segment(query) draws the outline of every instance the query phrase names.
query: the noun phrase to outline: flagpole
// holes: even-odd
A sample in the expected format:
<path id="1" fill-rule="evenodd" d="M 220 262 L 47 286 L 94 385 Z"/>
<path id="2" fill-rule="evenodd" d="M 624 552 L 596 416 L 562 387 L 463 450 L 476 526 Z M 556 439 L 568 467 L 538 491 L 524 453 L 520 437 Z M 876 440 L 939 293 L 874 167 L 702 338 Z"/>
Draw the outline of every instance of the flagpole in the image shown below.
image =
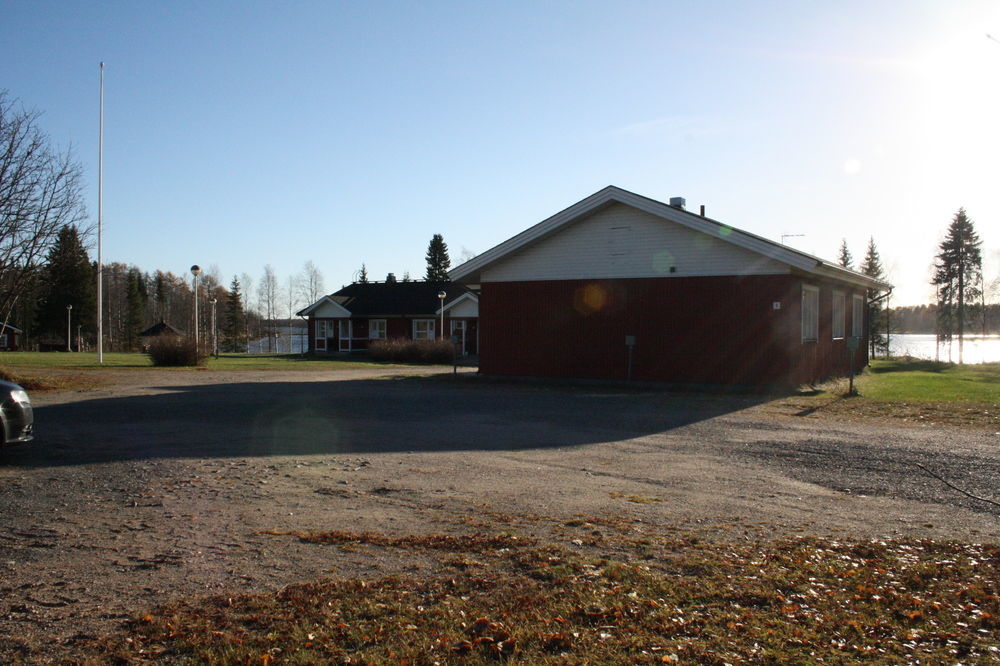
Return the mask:
<path id="1" fill-rule="evenodd" d="M 103 364 L 103 268 L 102 243 L 103 201 L 103 150 L 104 128 L 104 62 L 100 62 L 100 111 L 99 134 L 98 197 L 97 279 L 97 360 L 98 364 Z"/>

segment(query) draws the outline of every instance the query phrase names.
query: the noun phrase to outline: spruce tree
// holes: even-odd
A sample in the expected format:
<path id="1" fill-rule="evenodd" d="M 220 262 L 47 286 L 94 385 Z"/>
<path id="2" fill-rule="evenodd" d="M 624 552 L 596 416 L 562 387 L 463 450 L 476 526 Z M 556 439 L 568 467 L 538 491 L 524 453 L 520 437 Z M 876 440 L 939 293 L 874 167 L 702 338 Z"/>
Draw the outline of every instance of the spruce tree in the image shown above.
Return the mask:
<path id="1" fill-rule="evenodd" d="M 134 351 L 138 349 L 139 335 L 145 327 L 144 316 L 147 298 L 144 277 L 138 269 L 134 267 L 129 270 L 127 277 L 126 296 L 127 315 L 126 344 L 129 351 Z"/>
<path id="2" fill-rule="evenodd" d="M 953 218 L 944 241 L 940 244 L 934 267 L 934 274 L 931 281 L 938 289 L 939 330 L 943 336 L 957 335 L 959 342 L 959 363 L 963 363 L 963 342 L 966 326 L 972 319 L 972 311 L 981 293 L 980 287 L 982 276 L 981 242 L 964 208 L 960 208 Z"/>
<path id="3" fill-rule="evenodd" d="M 447 282 L 449 279 L 447 272 L 450 267 L 450 262 L 447 246 L 441 234 L 434 234 L 429 244 L 426 256 L 427 267 L 425 279 L 432 282 Z"/>
<path id="4" fill-rule="evenodd" d="M 226 300 L 224 318 L 222 325 L 223 348 L 229 352 L 243 351 L 246 343 L 246 317 L 243 306 L 240 282 L 235 275 L 232 280 Z"/>
<path id="5" fill-rule="evenodd" d="M 71 315 L 72 319 L 70 337 L 75 337 L 76 326 L 81 326 L 83 332 L 93 335 L 96 331 L 96 278 L 95 267 L 90 261 L 75 226 L 67 225 L 61 229 L 48 255 L 44 273 L 43 291 L 37 314 L 38 334 L 54 340 L 65 340 L 67 335 L 67 306 L 72 305 Z"/>
<path id="6" fill-rule="evenodd" d="M 842 239 L 842 241 L 839 252 L 838 261 L 839 265 L 848 269 L 853 269 L 853 258 L 847 246 L 846 239 Z"/>
<path id="7" fill-rule="evenodd" d="M 368 275 L 365 263 L 363 263 L 359 271 L 357 283 L 366 284 L 370 281 L 369 280 Z"/>
<path id="8" fill-rule="evenodd" d="M 878 351 L 888 354 L 888 325 L 889 311 L 882 301 L 872 302 L 880 293 L 875 289 L 867 289 L 867 299 L 869 303 L 868 314 L 868 332 L 871 357 Z M 884 270 L 873 237 L 870 237 L 866 253 L 859 271 L 870 277 L 881 281 L 885 280 Z M 882 335 L 884 330 L 887 335 Z"/>

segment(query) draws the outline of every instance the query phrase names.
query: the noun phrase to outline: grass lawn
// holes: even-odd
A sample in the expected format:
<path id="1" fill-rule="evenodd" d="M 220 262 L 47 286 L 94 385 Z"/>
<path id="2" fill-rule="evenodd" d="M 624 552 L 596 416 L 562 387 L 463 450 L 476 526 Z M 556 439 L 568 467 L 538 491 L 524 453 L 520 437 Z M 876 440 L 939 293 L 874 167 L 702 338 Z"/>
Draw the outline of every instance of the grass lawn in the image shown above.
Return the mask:
<path id="1" fill-rule="evenodd" d="M 859 393 L 873 400 L 914 402 L 918 401 L 994 403 L 1000 402 L 1000 364 L 959 365 L 923 360 L 884 359 L 873 361 L 871 368 L 858 382 Z"/>
<path id="2" fill-rule="evenodd" d="M 0 355 L 0 378 L 16 382 L 32 392 L 59 390 L 78 390 L 96 387 L 111 381 L 100 371 L 107 370 L 141 371 L 154 368 L 148 355 L 139 353 L 104 353 L 104 364 L 98 364 L 94 353 L 27 352 L 8 352 Z M 338 371 L 368 368 L 396 368 L 407 367 L 354 358 L 349 360 L 332 356 L 269 355 L 226 354 L 217 359 L 210 357 L 202 367 L 156 368 L 175 372 L 222 371 Z"/>
<path id="3" fill-rule="evenodd" d="M 1000 364 L 958 365 L 923 360 L 900 359 L 877 359 L 854 381 L 858 395 L 847 396 L 848 381 L 844 379 L 835 380 L 816 393 L 777 400 L 775 404 L 782 409 L 790 408 L 796 416 L 831 416 L 841 419 L 888 419 L 924 425 L 948 425 L 977 428 L 1000 433 Z"/>
<path id="4" fill-rule="evenodd" d="M 94 353 L 25 352 L 10 352 L 0 355 L 0 366 L 29 372 L 32 368 L 77 370 L 86 369 L 152 368 L 152 363 L 148 355 L 140 353 L 105 353 L 103 364 L 98 364 Z M 202 367 L 212 370 L 319 370 L 323 371 L 372 367 L 386 367 L 386 364 L 362 359 L 346 359 L 332 356 L 270 355 L 224 354 L 217 359 L 210 357 Z M 174 368 L 181 371 L 201 369 L 197 368 Z"/>

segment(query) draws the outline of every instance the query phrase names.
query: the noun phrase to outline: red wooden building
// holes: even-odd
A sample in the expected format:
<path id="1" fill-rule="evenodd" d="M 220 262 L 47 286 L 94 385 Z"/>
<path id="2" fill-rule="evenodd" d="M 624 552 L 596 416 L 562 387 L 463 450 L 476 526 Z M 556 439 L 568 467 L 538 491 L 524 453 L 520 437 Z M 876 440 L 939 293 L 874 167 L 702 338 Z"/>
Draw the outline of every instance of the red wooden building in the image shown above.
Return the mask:
<path id="1" fill-rule="evenodd" d="M 296 314 L 308 318 L 309 352 L 352 352 L 365 351 L 371 341 L 390 338 L 433 339 L 441 337 L 441 311 L 443 303 L 445 337 L 453 336 L 462 354 L 476 354 L 478 350 L 478 297 L 464 286 L 453 283 L 414 281 L 410 282 L 383 282 L 353 283 L 334 293 L 324 297 Z M 439 295 L 442 291 L 445 295 L 443 302 Z"/>
<path id="2" fill-rule="evenodd" d="M 480 296 L 480 371 L 488 374 L 640 380 L 735 385 L 800 385 L 847 372 L 852 359 L 857 368 L 867 362 L 864 324 L 867 289 L 887 290 L 889 285 L 774 242 L 684 210 L 682 199 L 667 205 L 611 185 L 450 271 L 450 276 Z"/>

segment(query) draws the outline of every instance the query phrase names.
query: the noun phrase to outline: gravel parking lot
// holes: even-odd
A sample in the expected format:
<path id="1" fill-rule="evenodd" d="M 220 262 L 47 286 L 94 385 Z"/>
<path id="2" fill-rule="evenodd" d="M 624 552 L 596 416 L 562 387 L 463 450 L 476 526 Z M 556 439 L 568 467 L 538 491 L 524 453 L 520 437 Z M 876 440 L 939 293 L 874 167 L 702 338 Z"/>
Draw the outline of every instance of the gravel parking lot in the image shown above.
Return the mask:
<path id="1" fill-rule="evenodd" d="M 360 371 L 335 373 L 108 372 L 111 384 L 98 390 L 36 395 L 36 442 L 0 451 L 0 656 L 46 641 L 54 649 L 106 630 L 140 610 L 180 596 L 276 587 L 322 576 L 380 576 L 415 563 L 321 548 L 273 535 L 288 530 L 339 530 L 399 534 L 516 529 L 543 536 L 548 527 L 583 515 L 634 521 L 648 529 L 689 529 L 714 539 L 754 539 L 793 532 L 862 537 L 923 536 L 974 541 L 1000 541 L 1000 435 L 993 432 L 836 421 L 797 413 L 759 395 L 728 396 L 494 381 L 472 375 L 429 377 Z"/>

